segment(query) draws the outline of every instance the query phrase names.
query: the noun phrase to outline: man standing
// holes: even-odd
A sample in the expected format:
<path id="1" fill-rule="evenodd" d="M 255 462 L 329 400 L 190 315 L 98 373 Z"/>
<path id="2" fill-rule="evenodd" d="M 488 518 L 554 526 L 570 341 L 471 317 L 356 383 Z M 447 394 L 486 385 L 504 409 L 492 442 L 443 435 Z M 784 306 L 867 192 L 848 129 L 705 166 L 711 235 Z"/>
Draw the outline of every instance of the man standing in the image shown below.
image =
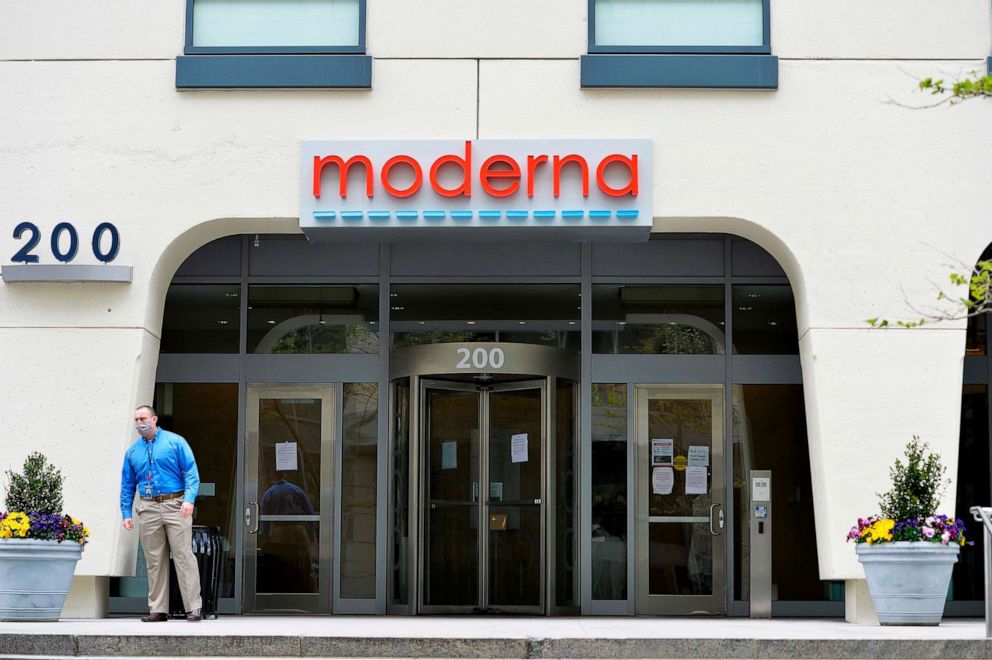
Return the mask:
<path id="1" fill-rule="evenodd" d="M 169 553 L 171 548 L 188 622 L 202 621 L 201 595 L 197 563 L 192 551 L 192 515 L 199 484 L 198 471 L 191 448 L 183 437 L 159 428 L 155 411 L 151 406 L 143 405 L 134 410 L 134 422 L 140 437 L 126 451 L 122 471 L 120 502 L 124 529 L 133 530 L 132 505 L 140 523 L 140 538 L 146 559 L 149 587 L 149 614 L 140 620 L 146 622 L 159 622 L 168 620 L 169 602 Z M 139 499 L 135 502 L 136 488 Z"/>

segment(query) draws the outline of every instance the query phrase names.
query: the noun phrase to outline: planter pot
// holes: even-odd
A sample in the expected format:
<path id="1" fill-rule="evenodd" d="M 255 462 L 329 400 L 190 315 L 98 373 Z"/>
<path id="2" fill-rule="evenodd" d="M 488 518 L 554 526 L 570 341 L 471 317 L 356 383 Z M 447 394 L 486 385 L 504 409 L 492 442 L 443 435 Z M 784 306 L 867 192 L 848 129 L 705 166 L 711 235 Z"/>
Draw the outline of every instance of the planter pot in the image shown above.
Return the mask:
<path id="1" fill-rule="evenodd" d="M 922 542 L 892 542 L 872 544 L 861 543 L 856 546 L 858 557 L 864 568 L 868 589 L 881 625 L 938 625 L 942 617 L 952 571 L 959 555 L 959 546 Z"/>
<path id="2" fill-rule="evenodd" d="M 53 540 L 17 539 L 0 539 L 0 621 L 57 621 L 70 588 L 76 563 L 82 555 L 83 545 L 73 541 L 58 542 Z"/>

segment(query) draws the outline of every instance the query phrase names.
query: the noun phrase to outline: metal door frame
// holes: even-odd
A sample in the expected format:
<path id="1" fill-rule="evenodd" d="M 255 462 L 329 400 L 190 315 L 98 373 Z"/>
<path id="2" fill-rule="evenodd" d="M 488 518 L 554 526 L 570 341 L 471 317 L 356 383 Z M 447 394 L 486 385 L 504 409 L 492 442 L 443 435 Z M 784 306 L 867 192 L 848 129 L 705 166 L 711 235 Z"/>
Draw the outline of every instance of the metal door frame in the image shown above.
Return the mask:
<path id="1" fill-rule="evenodd" d="M 634 597 L 638 615 L 682 615 L 699 614 L 726 615 L 726 576 L 727 536 L 722 522 L 727 502 L 727 478 L 724 455 L 726 438 L 726 431 L 724 410 L 725 388 L 723 384 L 697 385 L 656 385 L 636 384 L 634 388 L 636 393 L 635 470 L 636 476 L 634 480 L 636 491 L 634 502 L 635 528 L 635 564 Z M 686 400 L 710 399 L 711 403 L 712 430 L 710 464 L 713 474 L 710 515 L 694 522 L 709 522 L 712 537 L 712 595 L 650 595 L 649 590 L 649 541 L 648 490 L 649 482 L 645 466 L 649 465 L 650 456 L 647 408 L 649 399 Z M 717 524 L 714 517 L 718 507 L 722 514 Z"/>
<path id="2" fill-rule="evenodd" d="M 332 542 L 335 523 L 333 469 L 338 442 L 335 415 L 335 389 L 334 385 L 312 386 L 277 386 L 249 384 L 246 389 L 244 488 L 244 503 L 243 517 L 245 525 L 244 543 L 242 553 L 244 562 L 243 583 L 243 612 L 326 614 L 331 612 L 332 576 Z M 315 398 L 321 400 L 321 450 L 320 471 L 321 483 L 318 512 L 318 563 L 319 569 L 318 590 L 316 594 L 256 594 L 256 571 L 257 531 L 261 518 L 259 514 L 258 451 L 259 403 L 262 398 Z M 268 521 L 276 521 L 282 516 L 265 516 Z"/>
<path id="3" fill-rule="evenodd" d="M 424 588 L 418 588 L 416 600 L 418 612 L 428 614 L 475 614 L 496 611 L 503 613 L 526 614 L 545 614 L 548 610 L 548 561 L 548 531 L 549 453 L 550 447 L 548 377 L 481 386 L 469 382 L 445 380 L 437 377 L 418 379 L 419 426 L 416 439 L 411 441 L 411 451 L 415 443 L 419 460 L 411 465 L 417 465 L 420 475 L 417 502 L 418 519 L 416 548 L 417 576 L 418 586 L 425 585 L 426 537 L 426 511 L 429 504 L 428 462 L 429 456 L 426 446 L 430 424 L 427 391 L 431 389 L 452 391 L 475 392 L 479 394 L 478 420 L 479 424 L 479 497 L 476 508 L 478 539 L 478 603 L 474 606 L 425 605 L 424 600 Z M 507 391 L 540 390 L 541 412 L 541 450 L 540 455 L 541 497 L 538 503 L 540 526 L 540 593 L 538 606 L 500 606 L 495 608 L 489 607 L 489 512 L 490 504 L 489 451 L 491 442 L 490 393 Z M 508 506 L 524 506 L 519 503 L 500 503 Z"/>

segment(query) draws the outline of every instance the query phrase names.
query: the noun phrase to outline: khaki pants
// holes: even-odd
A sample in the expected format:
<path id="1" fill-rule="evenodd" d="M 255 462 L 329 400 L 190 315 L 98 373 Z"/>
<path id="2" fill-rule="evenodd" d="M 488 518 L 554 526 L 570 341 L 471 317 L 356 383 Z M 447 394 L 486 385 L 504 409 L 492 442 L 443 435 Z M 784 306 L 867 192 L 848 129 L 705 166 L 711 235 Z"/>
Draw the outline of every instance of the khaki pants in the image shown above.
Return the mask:
<path id="1" fill-rule="evenodd" d="M 149 611 L 155 613 L 169 613 L 169 554 L 170 548 L 174 560 L 184 606 L 186 613 L 201 607 L 200 583 L 197 563 L 192 551 L 192 516 L 183 520 L 180 516 L 182 497 L 162 502 L 147 501 L 137 498 L 135 507 L 139 525 L 139 531 L 147 565 L 149 593 L 148 597 Z"/>

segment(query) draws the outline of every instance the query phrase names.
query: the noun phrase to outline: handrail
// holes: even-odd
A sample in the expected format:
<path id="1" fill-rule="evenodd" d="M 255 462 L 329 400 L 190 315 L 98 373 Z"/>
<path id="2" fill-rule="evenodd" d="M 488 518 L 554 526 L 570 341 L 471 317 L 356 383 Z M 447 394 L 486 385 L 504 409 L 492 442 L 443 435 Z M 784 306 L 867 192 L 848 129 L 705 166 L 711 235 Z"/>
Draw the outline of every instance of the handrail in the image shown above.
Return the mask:
<path id="1" fill-rule="evenodd" d="M 985 612 L 986 638 L 992 638 L 992 507 L 973 506 L 970 510 L 975 520 L 984 523 L 984 565 L 985 587 Z"/>

